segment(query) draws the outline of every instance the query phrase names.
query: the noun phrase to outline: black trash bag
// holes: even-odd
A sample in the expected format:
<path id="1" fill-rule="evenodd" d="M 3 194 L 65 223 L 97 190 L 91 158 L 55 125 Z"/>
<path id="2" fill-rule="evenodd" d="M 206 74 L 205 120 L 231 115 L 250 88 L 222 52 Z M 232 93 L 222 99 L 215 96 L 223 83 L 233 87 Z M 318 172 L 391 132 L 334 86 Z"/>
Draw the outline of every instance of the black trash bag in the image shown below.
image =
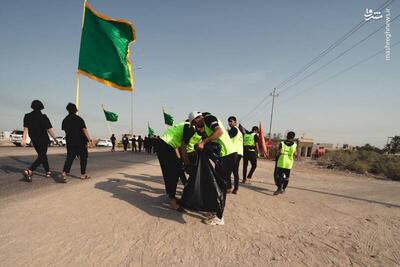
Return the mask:
<path id="1" fill-rule="evenodd" d="M 193 210 L 199 211 L 216 212 L 221 212 L 223 209 L 223 193 L 219 185 L 221 179 L 217 177 L 214 166 L 213 166 L 207 153 L 205 152 L 198 152 L 198 159 L 195 171 L 189 179 L 188 183 L 184 188 L 182 197 L 180 203 L 183 207 Z"/>
<path id="2" fill-rule="evenodd" d="M 277 156 L 275 160 L 274 176 L 274 181 L 276 186 L 280 185 L 279 184 L 279 177 L 277 171 L 277 165 L 279 158 L 279 156 Z"/>

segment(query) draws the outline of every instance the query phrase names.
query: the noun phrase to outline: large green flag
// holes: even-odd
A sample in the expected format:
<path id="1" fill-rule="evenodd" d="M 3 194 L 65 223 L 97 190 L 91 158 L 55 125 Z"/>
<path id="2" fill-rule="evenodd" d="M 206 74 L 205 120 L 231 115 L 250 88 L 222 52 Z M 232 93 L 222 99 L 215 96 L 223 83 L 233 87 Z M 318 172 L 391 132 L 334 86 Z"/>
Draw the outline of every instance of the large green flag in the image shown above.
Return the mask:
<path id="1" fill-rule="evenodd" d="M 129 21 L 121 19 L 113 19 L 96 12 L 90 5 L 86 3 L 84 9 L 84 15 L 82 31 L 80 48 L 78 72 L 92 79 L 112 87 L 122 90 L 133 91 L 133 84 L 132 69 L 129 58 L 129 44 L 136 40 L 136 33 L 134 27 Z"/>
<path id="2" fill-rule="evenodd" d="M 148 123 L 148 136 L 150 137 L 155 135 L 154 131 L 150 126 Z"/>
<path id="3" fill-rule="evenodd" d="M 164 111 L 163 112 L 164 120 L 166 125 L 173 126 L 174 120 L 172 115 L 168 114 Z"/>
<path id="4" fill-rule="evenodd" d="M 115 113 L 108 111 L 107 111 L 103 109 L 105 116 L 107 121 L 115 122 L 118 121 L 118 115 Z"/>

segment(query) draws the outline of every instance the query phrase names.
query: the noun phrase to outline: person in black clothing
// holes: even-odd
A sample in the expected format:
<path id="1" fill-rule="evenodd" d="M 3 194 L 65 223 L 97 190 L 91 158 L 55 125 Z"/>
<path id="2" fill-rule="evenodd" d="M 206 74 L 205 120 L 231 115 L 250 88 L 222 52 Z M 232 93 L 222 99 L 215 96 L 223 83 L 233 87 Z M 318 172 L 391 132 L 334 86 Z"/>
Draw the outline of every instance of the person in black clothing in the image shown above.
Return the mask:
<path id="1" fill-rule="evenodd" d="M 77 112 L 77 108 L 75 104 L 69 103 L 66 108 L 69 114 L 65 117 L 62 123 L 62 130 L 64 130 L 66 134 L 67 152 L 67 157 L 63 169 L 61 176 L 62 178 L 62 182 L 67 182 L 66 176 L 70 171 L 73 162 L 77 155 L 79 156 L 80 162 L 81 174 L 80 179 L 86 179 L 91 178 L 86 175 L 86 168 L 87 164 L 88 152 L 87 147 L 92 144 L 92 140 L 90 138 L 89 133 L 86 127 L 84 120 L 76 114 Z"/>
<path id="2" fill-rule="evenodd" d="M 141 152 L 142 151 L 143 143 L 144 141 L 140 135 L 139 136 L 137 142 L 138 140 L 138 151 Z"/>
<path id="3" fill-rule="evenodd" d="M 257 165 L 258 149 L 258 127 L 254 125 L 251 132 L 245 130 L 244 137 L 244 145 L 243 166 L 243 178 L 242 183 L 246 183 L 246 181 L 251 179 L 253 174 L 256 169 Z M 251 168 L 248 174 L 247 173 L 247 169 L 249 160 L 251 164 Z M 252 140 L 248 140 L 250 144 L 246 144 L 246 140 L 249 138 L 252 138 Z"/>
<path id="4" fill-rule="evenodd" d="M 31 166 L 23 172 L 24 177 L 26 178 L 28 182 L 32 182 L 32 175 L 34 170 L 42 163 L 46 173 L 46 177 L 51 177 L 51 173 L 49 167 L 47 156 L 47 151 L 50 140 L 48 134 L 50 134 L 53 139 L 56 140 L 54 134 L 52 126 L 49 119 L 46 115 L 40 111 L 44 109 L 44 105 L 38 100 L 34 100 L 31 104 L 32 112 L 25 114 L 23 124 L 23 135 L 21 145 L 26 147 L 26 142 L 27 134 L 29 134 L 34 147 L 38 155 L 37 159 L 33 162 Z"/>
<path id="5" fill-rule="evenodd" d="M 115 152 L 115 150 L 116 138 L 114 134 L 112 134 L 112 136 L 110 138 L 112 145 L 112 147 L 111 152 Z"/>
<path id="6" fill-rule="evenodd" d="M 129 140 L 126 134 L 125 134 L 122 139 L 123 149 L 124 147 L 124 152 L 128 151 L 127 150 L 128 144 L 129 144 Z"/>
<path id="7" fill-rule="evenodd" d="M 143 143 L 143 147 L 144 151 L 148 153 L 149 143 L 149 138 L 145 136 L 144 139 Z"/>
<path id="8" fill-rule="evenodd" d="M 211 114 L 206 112 L 202 113 L 195 111 L 189 114 L 189 121 L 199 130 L 205 129 L 204 130 L 206 138 L 196 145 L 196 149 L 203 150 L 207 144 L 219 147 L 218 163 L 215 167 L 215 173 L 218 178 L 217 182 L 223 194 L 223 198 L 222 209 L 208 219 L 203 221 L 207 224 L 212 225 L 223 225 L 224 221 L 223 216 L 226 199 L 227 188 L 227 184 L 235 164 L 237 155 L 237 151 L 229 151 L 224 154 L 223 153 L 221 142 L 226 147 L 233 147 L 230 140 L 225 140 L 228 134 L 216 117 Z"/>
<path id="9" fill-rule="evenodd" d="M 239 187 L 239 170 L 240 162 L 242 158 L 243 154 L 243 135 L 242 133 L 237 126 L 237 121 L 236 117 L 232 116 L 228 117 L 228 122 L 230 129 L 228 133 L 233 143 L 234 147 L 238 149 L 236 161 L 233 169 L 234 181 L 234 187 L 232 192 L 233 194 L 237 194 Z M 232 187 L 231 183 L 231 179 L 229 177 L 227 186 L 228 188 L 228 193 Z"/>
<path id="10" fill-rule="evenodd" d="M 131 140 L 132 144 L 132 152 L 137 152 L 137 146 L 136 141 L 137 143 L 136 137 L 134 134 Z"/>

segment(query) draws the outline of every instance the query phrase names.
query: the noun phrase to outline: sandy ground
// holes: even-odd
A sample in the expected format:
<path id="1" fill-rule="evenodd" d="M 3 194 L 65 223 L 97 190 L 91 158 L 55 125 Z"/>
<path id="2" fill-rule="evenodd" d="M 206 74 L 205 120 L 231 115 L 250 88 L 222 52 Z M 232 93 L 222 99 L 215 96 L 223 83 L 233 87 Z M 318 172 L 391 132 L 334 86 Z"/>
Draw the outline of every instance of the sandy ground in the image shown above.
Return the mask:
<path id="1" fill-rule="evenodd" d="M 271 196 L 275 188 L 272 177 L 273 163 L 261 160 L 252 184 L 240 186 L 239 195 L 228 195 L 224 226 L 208 226 L 201 223 L 202 215 L 195 213 L 180 213 L 168 209 L 158 162 L 154 158 L 142 157 L 136 164 L 102 171 L 98 176 L 86 181 L 74 181 L 65 185 L 58 184 L 48 190 L 17 194 L 0 201 L 0 266 L 310 266 L 400 266 L 400 183 L 357 176 L 333 171 L 321 170 L 305 162 L 296 164 L 287 192 L 283 195 Z"/>

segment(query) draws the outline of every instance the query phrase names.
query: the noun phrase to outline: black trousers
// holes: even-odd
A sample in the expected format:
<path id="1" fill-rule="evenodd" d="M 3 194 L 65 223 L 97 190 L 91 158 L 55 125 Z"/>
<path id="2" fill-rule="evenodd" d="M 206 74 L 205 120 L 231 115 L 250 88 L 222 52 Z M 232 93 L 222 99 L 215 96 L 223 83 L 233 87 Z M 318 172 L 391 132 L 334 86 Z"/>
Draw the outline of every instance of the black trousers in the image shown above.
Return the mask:
<path id="1" fill-rule="evenodd" d="M 132 143 L 132 151 L 137 152 L 137 147 L 136 143 Z"/>
<path id="2" fill-rule="evenodd" d="M 245 179 L 247 178 L 251 179 L 253 174 L 256 169 L 257 165 L 257 156 L 255 151 L 244 151 L 243 162 L 243 180 L 247 180 Z M 250 161 L 251 165 L 251 167 L 250 171 L 247 176 L 247 169 L 249 161 Z"/>
<path id="3" fill-rule="evenodd" d="M 163 177 L 166 189 L 166 192 L 169 198 L 171 199 L 175 198 L 177 185 L 179 179 L 183 172 L 181 166 L 182 166 L 181 161 L 177 156 L 174 148 L 169 145 L 162 140 L 158 138 L 156 145 L 156 150 L 158 159 L 160 164 Z"/>
<path id="4" fill-rule="evenodd" d="M 126 152 L 127 151 L 128 143 L 123 143 L 124 151 Z"/>
<path id="5" fill-rule="evenodd" d="M 138 146 L 138 151 L 141 152 L 142 150 L 142 143 L 139 143 Z"/>
<path id="6" fill-rule="evenodd" d="M 65 163 L 64 162 L 63 172 L 69 173 L 73 162 L 77 156 L 79 156 L 81 173 L 82 175 L 86 173 L 87 161 L 88 155 L 88 151 L 86 146 L 78 147 L 68 147 L 67 145 L 67 157 Z"/>
<path id="7" fill-rule="evenodd" d="M 276 181 L 278 189 L 283 189 L 284 191 L 287 187 L 289 182 L 290 172 L 291 171 L 290 169 L 286 169 L 277 167 L 276 170 L 277 181 Z"/>
<path id="8" fill-rule="evenodd" d="M 237 153 L 233 153 L 233 154 L 228 155 L 219 159 L 220 160 L 220 164 L 216 164 L 215 170 L 216 172 L 216 176 L 217 174 L 221 181 L 220 181 L 219 185 L 223 193 L 223 206 L 222 211 L 217 213 L 217 217 L 221 219 L 223 216 L 224 209 L 226 201 L 227 187 L 228 182 L 231 178 L 230 177 L 234 167 L 235 163 L 236 163 Z"/>
<path id="9" fill-rule="evenodd" d="M 36 143 L 38 144 L 33 143 L 34 147 L 38 155 L 37 159 L 34 161 L 29 169 L 32 171 L 34 171 L 38 166 L 42 164 L 46 172 L 49 172 L 49 165 L 47 156 L 48 144 L 46 143 Z"/>
<path id="10" fill-rule="evenodd" d="M 115 151 L 115 142 L 112 142 L 112 147 L 111 151 Z"/>
<path id="11" fill-rule="evenodd" d="M 234 176 L 234 189 L 236 189 L 236 191 L 239 187 L 239 170 L 240 162 L 242 158 L 242 156 L 241 155 L 237 155 L 236 159 L 232 172 Z M 231 177 L 229 177 L 228 181 L 227 188 L 230 189 L 232 188 L 231 179 Z"/>

